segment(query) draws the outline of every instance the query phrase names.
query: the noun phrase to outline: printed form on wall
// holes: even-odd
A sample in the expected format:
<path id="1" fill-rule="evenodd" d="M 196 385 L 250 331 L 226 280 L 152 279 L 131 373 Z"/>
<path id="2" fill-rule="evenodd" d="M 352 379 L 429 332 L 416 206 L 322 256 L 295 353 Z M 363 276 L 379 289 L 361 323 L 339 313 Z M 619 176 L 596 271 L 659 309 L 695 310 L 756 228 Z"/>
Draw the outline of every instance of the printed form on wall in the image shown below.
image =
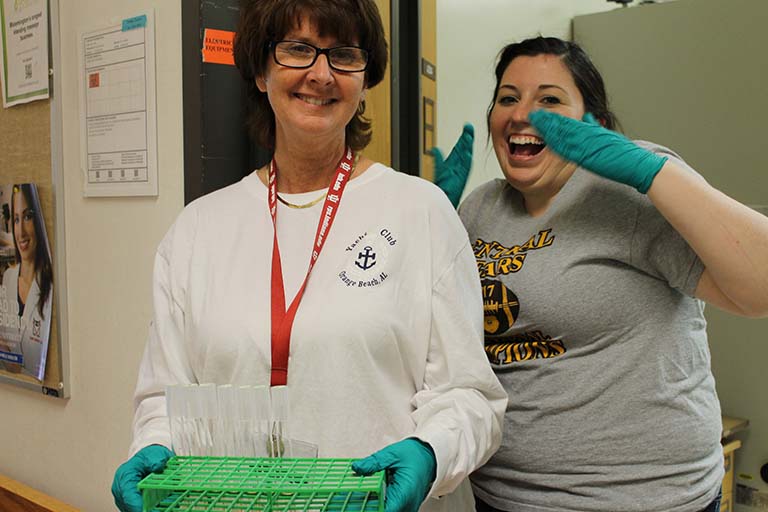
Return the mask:
<path id="1" fill-rule="evenodd" d="M 153 12 L 124 19 L 119 23 L 96 30 L 81 33 L 79 43 L 80 69 L 80 103 L 81 165 L 84 175 L 84 195 L 88 197 L 107 196 L 150 196 L 158 194 L 157 161 L 155 54 Z"/>
<path id="2" fill-rule="evenodd" d="M 47 0 L 0 0 L 0 19 L 2 23 L 0 28 L 0 76 L 2 83 L 2 92 L 3 104 L 5 108 L 49 97 L 48 25 L 48 7 Z"/>

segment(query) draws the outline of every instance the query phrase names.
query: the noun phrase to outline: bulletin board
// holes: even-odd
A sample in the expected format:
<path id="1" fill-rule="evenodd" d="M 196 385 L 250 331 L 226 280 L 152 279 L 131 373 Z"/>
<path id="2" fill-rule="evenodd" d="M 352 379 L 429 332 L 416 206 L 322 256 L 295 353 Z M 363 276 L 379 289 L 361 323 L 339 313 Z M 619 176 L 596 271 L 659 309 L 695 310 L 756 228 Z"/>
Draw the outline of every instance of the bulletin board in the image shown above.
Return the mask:
<path id="1" fill-rule="evenodd" d="M 63 185 L 60 174 L 60 133 L 57 121 L 61 115 L 56 92 L 51 86 L 51 98 L 0 109 L 0 183 L 36 183 L 51 252 L 53 268 L 53 303 L 50 334 L 45 373 L 42 382 L 32 377 L 0 369 L 0 385 L 16 385 L 41 392 L 46 395 L 63 398 L 68 396 L 66 368 L 67 355 L 62 342 L 62 321 L 60 314 L 65 294 L 63 228 L 63 206 L 60 201 L 63 196 Z M 54 50 L 58 47 L 58 1 L 52 0 L 50 4 L 49 20 L 51 26 L 49 43 Z M 52 50 L 50 61 L 55 73 L 59 62 L 57 52 Z"/>

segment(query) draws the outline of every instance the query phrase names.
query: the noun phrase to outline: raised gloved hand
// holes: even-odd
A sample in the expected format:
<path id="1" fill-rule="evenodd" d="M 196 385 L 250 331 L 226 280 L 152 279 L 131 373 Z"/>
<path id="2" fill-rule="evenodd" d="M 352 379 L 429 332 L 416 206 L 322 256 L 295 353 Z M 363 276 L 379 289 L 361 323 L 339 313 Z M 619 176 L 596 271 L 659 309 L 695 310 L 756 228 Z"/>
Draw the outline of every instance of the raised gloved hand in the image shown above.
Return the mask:
<path id="1" fill-rule="evenodd" d="M 417 512 L 420 506 L 428 494 L 430 487 L 436 476 L 436 459 L 432 448 L 427 444 L 415 438 L 410 438 L 391 444 L 366 458 L 353 462 L 352 469 L 357 473 L 366 476 L 382 470 L 387 470 L 387 484 L 385 503 L 385 512 Z"/>
<path id="2" fill-rule="evenodd" d="M 529 115 L 530 122 L 551 149 L 562 157 L 577 164 L 582 167 L 611 180 L 632 186 L 642 193 L 646 193 L 668 157 L 661 156 L 640 147 L 619 133 L 609 130 L 600 125 L 591 113 L 587 113 L 581 121 L 538 109 Z"/>
<path id="3" fill-rule="evenodd" d="M 434 158 L 435 172 L 435 184 L 445 192 L 454 207 L 457 207 L 466 184 L 472 162 L 474 131 L 473 125 L 468 123 L 463 126 L 463 131 L 448 157 L 445 161 L 441 151 L 435 147 L 430 150 Z"/>
<path id="4" fill-rule="evenodd" d="M 143 504 L 141 495 L 137 487 L 138 483 L 149 474 L 163 470 L 169 458 L 175 454 L 163 445 L 151 445 L 143 448 L 118 468 L 115 474 L 111 490 L 117 507 L 122 512 L 142 512 Z"/>

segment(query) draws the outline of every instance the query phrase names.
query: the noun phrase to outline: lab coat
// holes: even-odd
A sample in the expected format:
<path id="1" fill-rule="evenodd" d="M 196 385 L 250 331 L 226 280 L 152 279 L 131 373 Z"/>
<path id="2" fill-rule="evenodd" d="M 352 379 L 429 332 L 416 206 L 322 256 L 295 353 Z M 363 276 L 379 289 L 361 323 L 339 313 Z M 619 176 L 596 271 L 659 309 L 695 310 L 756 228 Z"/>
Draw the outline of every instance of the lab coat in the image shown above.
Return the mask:
<path id="1" fill-rule="evenodd" d="M 52 299 L 53 295 L 52 288 L 43 307 L 43 314 L 41 315 L 38 308 L 38 303 L 40 299 L 40 289 L 36 278 L 28 293 L 23 314 L 19 320 L 17 337 L 10 337 L 6 341 L 10 346 L 11 352 L 20 353 L 23 357 L 22 372 L 39 380 L 43 380 L 50 328 Z M 3 275 L 3 284 L 7 309 L 6 316 L 12 319 L 14 314 L 18 316 L 18 283 L 20 263 L 7 269 Z"/>
<path id="2" fill-rule="evenodd" d="M 414 436 L 432 445 L 437 459 L 437 475 L 431 497 L 420 510 L 452 512 L 473 511 L 473 500 L 466 476 L 496 451 L 507 397 L 491 369 L 483 350 L 482 301 L 479 278 L 467 235 L 448 199 L 434 185 L 377 164 L 347 185 L 337 217 L 311 275 L 293 326 L 288 373 L 291 402 L 291 437 L 316 444 L 320 457 L 362 457 L 401 439 Z M 270 276 L 273 230 L 267 202 L 267 189 L 254 173 L 236 184 L 198 199 L 184 210 L 159 247 L 154 265 L 154 319 L 138 377 L 131 454 L 151 443 L 171 445 L 164 391 L 168 384 L 199 383 L 269 385 L 270 351 Z M 278 204 L 278 235 L 287 302 L 291 301 L 304 278 L 323 202 L 314 207 L 296 211 Z M 297 204 L 313 200 L 317 193 L 290 199 Z"/>

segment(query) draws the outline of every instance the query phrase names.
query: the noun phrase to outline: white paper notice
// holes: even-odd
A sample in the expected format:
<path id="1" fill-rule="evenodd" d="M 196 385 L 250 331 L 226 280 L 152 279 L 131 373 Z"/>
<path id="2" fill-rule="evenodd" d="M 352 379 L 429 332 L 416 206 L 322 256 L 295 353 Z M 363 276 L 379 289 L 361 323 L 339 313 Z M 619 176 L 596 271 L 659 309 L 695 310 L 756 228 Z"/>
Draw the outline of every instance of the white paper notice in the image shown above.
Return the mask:
<path id="1" fill-rule="evenodd" d="M 81 163 L 85 176 L 84 195 L 89 197 L 104 196 L 138 196 L 158 194 L 156 125 L 154 24 L 153 13 L 149 13 L 124 19 L 121 23 L 97 30 L 81 33 L 79 48 L 81 68 L 80 105 L 81 145 Z"/>
<path id="2" fill-rule="evenodd" d="M 48 27 L 48 9 L 47 0 L 26 0 L 22 2 L 15 0 L 0 0 L 0 19 L 3 23 L 0 27 L 0 76 L 2 80 L 2 93 L 4 108 L 49 97 Z"/>

